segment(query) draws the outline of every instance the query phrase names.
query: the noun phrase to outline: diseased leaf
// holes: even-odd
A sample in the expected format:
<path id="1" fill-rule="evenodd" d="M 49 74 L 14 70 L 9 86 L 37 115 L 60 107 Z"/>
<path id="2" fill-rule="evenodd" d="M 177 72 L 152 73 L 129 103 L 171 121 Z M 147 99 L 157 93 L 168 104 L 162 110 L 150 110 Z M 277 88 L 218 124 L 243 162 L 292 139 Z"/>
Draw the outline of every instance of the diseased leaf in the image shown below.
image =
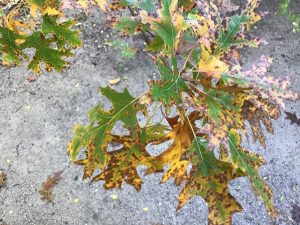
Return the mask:
<path id="1" fill-rule="evenodd" d="M 61 23 L 57 23 L 57 18 L 48 16 L 47 15 L 43 17 L 42 29 L 43 35 L 52 34 L 57 38 L 56 42 L 59 49 L 65 49 L 66 44 L 70 45 L 73 49 L 74 48 L 81 46 L 82 42 L 79 38 L 78 36 L 79 32 L 71 30 L 71 29 L 75 24 L 75 22 L 71 20 Z"/>
<path id="2" fill-rule="evenodd" d="M 175 179 L 174 183 L 179 186 L 187 177 L 187 167 L 189 163 L 188 159 L 185 159 L 193 139 L 193 135 L 191 130 L 187 119 L 183 121 L 179 122 L 179 116 L 172 118 L 166 118 L 172 129 L 170 132 L 166 134 L 162 140 L 163 141 L 173 140 L 172 145 L 168 149 L 155 158 L 158 162 L 159 167 L 155 169 L 148 168 L 147 173 L 148 174 L 155 172 L 159 172 L 163 171 L 164 166 L 169 163 L 171 167 L 164 174 L 160 182 L 165 182 L 172 177 Z M 195 127 L 195 122 L 199 117 L 199 113 L 193 113 L 189 115 L 189 119 Z"/>
<path id="3" fill-rule="evenodd" d="M 219 117 L 222 113 L 222 111 L 219 105 L 212 97 L 208 96 L 205 100 L 206 105 L 207 103 L 208 109 L 208 115 L 216 122 L 220 122 L 219 119 Z"/>
<path id="4" fill-rule="evenodd" d="M 112 110 L 105 110 L 99 105 L 89 112 L 89 116 L 90 124 L 87 126 L 83 126 L 79 125 L 74 128 L 75 134 L 68 147 L 68 154 L 71 155 L 73 160 L 75 160 L 79 152 L 82 148 L 86 148 L 85 154 L 87 155 L 85 159 L 75 161 L 75 163 L 85 166 L 84 178 L 91 177 L 96 169 L 103 169 L 107 162 L 110 159 L 107 153 L 107 144 L 113 140 L 113 136 L 110 132 L 113 128 L 117 121 L 121 121 L 125 124 L 126 128 L 133 129 L 139 124 L 135 115 L 136 115 L 138 111 L 145 111 L 145 106 L 138 104 L 138 98 L 133 98 L 129 93 L 127 89 L 120 93 L 113 90 L 109 87 L 99 89 L 101 93 L 112 102 Z"/>
<path id="5" fill-rule="evenodd" d="M 213 152 L 206 150 L 202 145 L 202 141 L 195 138 L 190 150 L 194 151 L 198 156 L 199 164 L 192 167 L 190 174 L 190 179 L 188 180 L 179 196 L 179 202 L 178 209 L 180 209 L 188 200 L 194 196 L 201 196 L 208 203 L 209 213 L 208 220 L 210 225 L 225 224 L 231 224 L 232 214 L 238 212 L 242 211 L 242 207 L 229 192 L 229 188 L 228 185 L 230 181 L 242 175 L 243 174 L 236 170 L 230 163 L 220 161 L 216 159 Z"/>
<path id="6" fill-rule="evenodd" d="M 220 78 L 220 75 L 228 70 L 228 65 L 224 62 L 220 60 L 203 47 L 202 49 L 201 58 L 198 66 L 199 68 L 199 72 L 203 73 L 207 76 L 205 77 L 211 77 Z"/>
<path id="7" fill-rule="evenodd" d="M 104 187 L 108 189 L 115 188 L 120 188 L 123 181 L 133 186 L 138 191 L 140 190 L 143 183 L 137 172 L 137 167 L 140 165 L 144 165 L 150 168 L 156 168 L 155 158 L 151 156 L 146 150 L 146 145 L 150 142 L 157 139 L 159 136 L 151 138 L 148 134 L 151 128 L 140 129 L 138 126 L 134 129 L 129 129 L 130 136 L 114 136 L 111 142 L 122 143 L 123 147 L 119 150 L 107 152 L 106 156 L 107 158 L 107 162 L 106 166 L 101 173 L 93 178 L 93 181 L 105 180 Z"/>
<path id="8" fill-rule="evenodd" d="M 226 31 L 222 31 L 218 40 L 219 44 L 219 48 L 224 50 L 225 52 L 229 50 L 231 46 L 239 45 L 242 43 L 246 42 L 247 41 L 237 37 L 236 38 L 237 33 L 241 31 L 241 28 L 242 24 L 243 24 L 249 20 L 249 17 L 244 14 L 240 15 L 235 15 L 229 18 L 228 28 Z"/>

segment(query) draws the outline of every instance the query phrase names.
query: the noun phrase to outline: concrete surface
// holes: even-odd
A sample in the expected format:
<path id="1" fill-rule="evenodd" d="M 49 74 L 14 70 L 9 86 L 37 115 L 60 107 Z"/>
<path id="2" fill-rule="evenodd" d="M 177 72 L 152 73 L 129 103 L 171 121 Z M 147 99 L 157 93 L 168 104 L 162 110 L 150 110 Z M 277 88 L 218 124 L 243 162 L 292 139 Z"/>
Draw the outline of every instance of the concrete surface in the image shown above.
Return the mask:
<path id="1" fill-rule="evenodd" d="M 161 174 L 147 176 L 142 190 L 139 194 L 131 186 L 123 185 L 121 190 L 104 191 L 100 183 L 92 184 L 81 180 L 82 168 L 71 164 L 66 154 L 66 146 L 72 135 L 72 128 L 75 123 L 87 123 L 86 111 L 103 99 L 98 93 L 98 87 L 107 85 L 109 80 L 118 76 L 125 78 L 114 88 L 121 90 L 128 86 L 131 93 L 136 96 L 147 89 L 147 80 L 155 76 L 155 69 L 147 56 L 140 52 L 134 60 L 125 60 L 120 58 L 116 50 L 103 46 L 106 39 L 110 40 L 112 35 L 100 13 L 93 13 L 90 18 L 81 17 L 85 46 L 77 51 L 70 68 L 62 74 L 44 74 L 35 82 L 29 83 L 25 77 L 32 75 L 25 67 L 7 69 L 0 67 L 0 170 L 8 174 L 7 187 L 0 189 L 0 224 L 17 225 L 139 225 L 165 224 L 170 225 L 206 225 L 207 215 L 207 206 L 201 198 L 193 198 L 180 212 L 175 212 L 178 196 L 180 189 L 172 186 L 171 181 L 158 186 Z M 282 116 L 278 121 L 274 122 L 275 134 L 267 136 L 267 151 L 255 145 L 250 145 L 253 150 L 263 155 L 268 163 L 259 171 L 273 189 L 275 204 L 279 212 L 278 219 L 274 224 L 294 224 L 291 213 L 293 206 L 300 204 L 300 129 L 296 124 L 292 125 Z M 290 77 L 293 81 L 292 90 L 299 91 L 300 84 L 300 34 L 292 34 L 290 25 L 286 20 L 275 15 L 279 1 L 266 1 L 262 8 L 271 10 L 270 14 L 258 26 L 257 33 L 262 35 L 270 44 L 261 48 L 244 51 L 243 61 L 245 65 L 249 64 L 262 54 L 269 54 L 275 58 L 270 71 L 274 75 Z M 241 178 L 231 182 L 231 192 L 244 207 L 244 211 L 233 216 L 234 225 L 266 225 L 273 224 L 260 201 L 255 197 L 247 179 Z M 41 201 L 38 190 L 48 175 L 60 170 L 64 170 L 63 179 L 55 188 L 55 202 L 51 204 Z M 286 110 L 300 115 L 300 101 L 287 103 Z M 112 200 L 111 195 L 119 195 L 117 200 Z M 148 212 L 142 209 L 148 207 Z"/>

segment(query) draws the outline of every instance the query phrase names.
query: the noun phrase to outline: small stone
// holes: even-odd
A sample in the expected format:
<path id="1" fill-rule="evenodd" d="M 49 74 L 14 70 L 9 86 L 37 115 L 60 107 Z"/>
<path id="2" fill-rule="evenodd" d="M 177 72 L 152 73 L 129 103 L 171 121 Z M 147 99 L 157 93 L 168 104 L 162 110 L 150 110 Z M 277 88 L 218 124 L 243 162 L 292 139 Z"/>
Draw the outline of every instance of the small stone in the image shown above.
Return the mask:
<path id="1" fill-rule="evenodd" d="M 117 200 L 118 199 L 118 195 L 114 194 L 110 196 L 113 200 Z"/>

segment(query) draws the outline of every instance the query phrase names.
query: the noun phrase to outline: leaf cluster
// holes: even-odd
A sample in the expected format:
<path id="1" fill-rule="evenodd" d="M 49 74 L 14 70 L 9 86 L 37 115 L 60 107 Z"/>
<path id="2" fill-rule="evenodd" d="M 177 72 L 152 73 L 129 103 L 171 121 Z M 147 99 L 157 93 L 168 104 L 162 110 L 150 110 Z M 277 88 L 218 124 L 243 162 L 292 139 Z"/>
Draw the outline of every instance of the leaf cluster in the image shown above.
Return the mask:
<path id="1" fill-rule="evenodd" d="M 144 51 L 151 55 L 161 78 L 149 82 L 149 90 L 138 97 L 133 97 L 126 88 L 121 94 L 108 87 L 99 90 L 112 104 L 111 109 L 106 109 L 100 104 L 89 112 L 89 126 L 77 125 L 74 129 L 75 134 L 68 146 L 68 153 L 76 164 L 84 166 L 84 178 L 90 178 L 94 181 L 104 181 L 104 188 L 120 188 L 123 182 L 132 185 L 139 192 L 143 182 L 136 169 L 140 165 L 148 166 L 145 174 L 163 173 L 161 183 L 174 178 L 174 184 L 184 186 L 179 196 L 178 210 L 184 206 L 187 201 L 195 196 L 200 196 L 207 202 L 209 209 L 209 224 L 231 224 L 232 213 L 241 211 L 242 207 L 229 192 L 228 185 L 231 180 L 244 176 L 248 177 L 256 194 L 261 198 L 272 218 L 276 213 L 272 200 L 272 191 L 264 180 L 260 178 L 258 170 L 265 162 L 261 156 L 251 152 L 242 146 L 242 138 L 252 136 L 254 141 L 258 141 L 266 149 L 266 143 L 263 125 L 269 133 L 273 133 L 272 120 L 278 119 L 285 99 L 295 100 L 299 96 L 286 90 L 290 83 L 287 79 L 270 77 L 267 73 L 272 61 L 268 56 L 262 56 L 251 66 L 243 68 L 240 63 L 239 50 L 246 47 L 256 47 L 265 42 L 249 33 L 251 26 L 260 20 L 264 14 L 256 11 L 260 1 L 245 1 L 245 7 L 232 16 L 219 12 L 218 7 L 213 1 L 198 0 L 194 1 L 167 0 L 155 1 L 122 0 L 122 1 L 105 2 L 101 5 L 106 11 L 117 10 L 121 12 L 119 17 L 113 25 L 123 36 L 133 36 L 141 32 L 147 44 Z M 165 151 L 159 155 L 152 155 L 147 148 L 163 143 L 170 143 Z M 160 108 L 164 117 L 163 121 L 156 123 L 152 121 Z M 115 128 L 121 126 L 125 134 L 115 133 Z M 157 108 L 153 112 L 148 111 L 149 105 Z M 141 115 L 146 122 L 142 124 L 138 119 Z M 246 129 L 246 123 L 250 124 L 251 132 Z M 125 14 L 123 10 L 128 10 L 131 15 Z M 164 170 L 167 164 L 169 169 Z M 116 150 L 113 146 L 118 146 Z"/>
<path id="2" fill-rule="evenodd" d="M 240 57 L 240 49 L 247 47 L 259 47 L 265 41 L 251 34 L 251 27 L 263 18 L 265 13 L 256 12 L 260 0 L 244 0 L 244 6 L 239 8 L 231 4 L 230 17 L 222 1 L 190 0 L 90 0 L 78 1 L 66 0 L 60 2 L 56 0 L 21 0 L 18 6 L 2 12 L 0 32 L 0 50 L 4 62 L 19 64 L 21 58 L 29 60 L 29 68 L 39 73 L 42 61 L 48 70 L 54 69 L 61 71 L 66 65 L 64 58 L 71 55 L 71 49 L 80 46 L 81 42 L 76 31 L 72 30 L 75 21 L 69 20 L 61 22 L 63 8 L 80 7 L 87 8 L 97 4 L 105 13 L 118 12 L 113 27 L 124 36 L 142 35 L 146 43 L 144 50 L 150 55 L 157 67 L 161 79 L 149 81 L 149 90 L 137 97 L 132 96 L 126 88 L 123 92 L 117 92 L 110 87 L 100 88 L 100 93 L 111 102 L 111 108 L 107 109 L 101 103 L 89 111 L 89 125 L 75 125 L 74 135 L 68 146 L 68 154 L 75 163 L 84 167 L 84 179 L 90 178 L 94 181 L 104 181 L 104 187 L 108 189 L 121 187 L 123 182 L 133 186 L 138 191 L 142 189 L 143 179 L 136 169 L 141 165 L 148 167 L 145 174 L 162 173 L 161 183 L 173 178 L 175 184 L 183 187 L 178 197 L 178 209 L 183 207 L 193 196 L 200 196 L 207 202 L 209 210 L 209 224 L 231 224 L 232 213 L 241 211 L 242 207 L 229 192 L 228 185 L 231 180 L 240 177 L 248 177 L 255 192 L 260 198 L 271 216 L 275 218 L 276 212 L 272 202 L 272 191 L 265 181 L 259 177 L 258 168 L 266 163 L 262 157 L 241 146 L 243 138 L 252 139 L 266 148 L 266 140 L 263 130 L 273 134 L 272 120 L 278 119 L 286 99 L 296 100 L 298 95 L 288 91 L 290 80 L 268 76 L 268 69 L 271 65 L 272 58 L 262 55 L 253 65 L 242 67 Z M 58 182 L 60 173 L 43 183 L 46 199 L 52 199 L 52 188 Z M 149 147 L 165 143 L 168 147 L 160 155 L 152 155 Z M 158 114 L 163 114 L 163 121 L 153 123 L 153 118 Z M 131 54 L 129 46 L 125 45 L 125 54 Z M 36 50 L 31 58 L 27 48 Z M 122 41 L 113 44 L 123 49 Z M 116 128 L 121 126 L 124 133 L 116 132 Z M 250 124 L 251 132 L 245 127 Z M 154 107 L 154 112 L 148 109 Z"/>
<path id="3" fill-rule="evenodd" d="M 28 69 L 32 70 L 36 73 L 40 73 L 41 69 L 41 64 L 44 63 L 47 71 L 51 71 L 53 68 L 57 71 L 62 71 L 67 65 L 65 58 L 73 55 L 71 52 L 72 49 L 81 46 L 81 41 L 78 36 L 79 32 L 71 29 L 75 23 L 72 19 L 62 21 L 61 3 L 57 0 L 21 0 L 14 6 L 1 11 L 0 24 L 0 51 L 2 59 L 2 63 L 5 65 L 19 65 L 22 59 L 28 60 Z"/>

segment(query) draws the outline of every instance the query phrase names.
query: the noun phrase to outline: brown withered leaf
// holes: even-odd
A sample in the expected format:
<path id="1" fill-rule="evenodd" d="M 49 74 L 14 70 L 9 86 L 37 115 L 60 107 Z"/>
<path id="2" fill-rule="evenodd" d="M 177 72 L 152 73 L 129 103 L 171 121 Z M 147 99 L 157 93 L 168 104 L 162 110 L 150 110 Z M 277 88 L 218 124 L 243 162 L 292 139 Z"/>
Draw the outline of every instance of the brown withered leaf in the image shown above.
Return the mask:
<path id="1" fill-rule="evenodd" d="M 42 186 L 39 192 L 43 201 L 53 202 L 54 198 L 53 189 L 60 181 L 62 179 L 61 175 L 63 172 L 64 171 L 60 171 L 53 173 L 52 177 L 50 174 L 47 178 L 46 181 L 42 183 Z"/>
<path id="2" fill-rule="evenodd" d="M 7 182 L 7 176 L 4 172 L 0 172 L 0 189 L 3 187 L 5 187 Z"/>

